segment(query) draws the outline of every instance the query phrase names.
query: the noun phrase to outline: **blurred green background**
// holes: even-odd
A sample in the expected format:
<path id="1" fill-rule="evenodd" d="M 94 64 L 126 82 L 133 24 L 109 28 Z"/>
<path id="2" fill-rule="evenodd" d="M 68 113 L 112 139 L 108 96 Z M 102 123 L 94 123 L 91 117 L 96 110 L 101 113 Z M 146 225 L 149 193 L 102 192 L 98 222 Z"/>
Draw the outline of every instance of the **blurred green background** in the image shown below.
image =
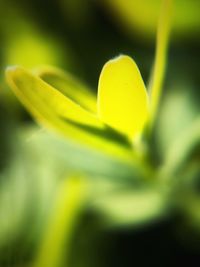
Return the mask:
<path id="1" fill-rule="evenodd" d="M 91 151 L 38 127 L 12 93 L 6 84 L 4 76 L 5 68 L 10 65 L 21 65 L 29 69 L 42 65 L 52 65 L 63 69 L 71 73 L 87 84 L 96 95 L 99 75 L 104 62 L 120 54 L 128 54 L 137 62 L 144 80 L 147 85 L 154 58 L 156 25 L 161 1 L 157 0 L 146 1 L 130 0 L 50 0 L 46 1 L 36 0 L 0 0 L 0 7 L 0 179 L 0 266 L 5 267 L 33 266 L 51 215 L 57 216 L 54 206 L 59 188 L 65 178 L 75 175 L 87 177 L 87 182 L 93 189 L 92 201 L 83 210 L 73 227 L 70 243 L 62 246 L 62 261 L 59 266 L 81 267 L 142 266 L 180 266 L 182 261 L 189 266 L 195 266 L 193 262 L 198 261 L 200 254 L 200 136 L 199 127 L 183 140 L 183 144 L 178 141 L 195 120 L 199 118 L 200 50 L 200 1 L 175 0 L 174 16 L 164 92 L 151 146 L 151 155 L 153 164 L 158 165 L 169 157 L 171 163 L 181 160 L 179 156 L 189 151 L 181 166 L 181 170 L 169 186 L 174 188 L 169 194 L 158 186 L 150 187 L 141 185 L 140 181 L 132 181 L 132 176 L 136 175 L 131 168 L 95 151 Z"/>

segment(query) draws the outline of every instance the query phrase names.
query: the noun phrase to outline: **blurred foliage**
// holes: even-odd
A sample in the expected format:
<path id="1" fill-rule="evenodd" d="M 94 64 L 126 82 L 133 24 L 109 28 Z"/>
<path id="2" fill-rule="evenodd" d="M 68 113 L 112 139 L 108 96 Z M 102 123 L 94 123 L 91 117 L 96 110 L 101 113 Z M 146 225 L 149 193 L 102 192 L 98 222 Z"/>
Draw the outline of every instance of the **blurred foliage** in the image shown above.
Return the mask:
<path id="1" fill-rule="evenodd" d="M 119 18 L 125 27 L 126 26 L 131 35 L 134 30 L 139 35 L 145 39 L 148 38 L 152 39 L 152 36 L 155 36 L 155 30 L 158 20 L 160 7 L 162 0 L 154 0 L 150 1 L 146 0 L 142 2 L 138 0 L 103 0 L 102 2 L 110 7 L 110 11 L 114 17 Z M 199 1 L 176 0 L 174 3 L 174 10 L 173 25 L 174 38 L 180 38 L 182 39 L 187 38 L 191 38 L 199 34 L 200 23 L 199 12 L 200 5 Z"/>
<path id="2" fill-rule="evenodd" d="M 44 80 L 64 93 L 68 93 L 73 100 L 81 97 L 82 105 L 87 104 L 88 98 L 83 99 L 87 85 L 73 78 L 75 74 L 95 91 L 100 69 L 108 59 L 121 53 L 132 55 L 139 65 L 142 76 L 147 85 L 148 78 L 154 55 L 152 41 L 155 35 L 160 1 L 143 1 L 113 0 L 96 1 L 66 0 L 30 1 L 2 0 L 0 4 L 0 35 L 1 39 L 0 56 L 1 79 L 0 84 L 0 137 L 0 267 L 32 266 L 37 264 L 42 246 L 47 242 L 53 218 L 59 222 L 59 198 L 61 190 L 68 181 L 66 188 L 70 192 L 70 182 L 75 176 L 84 180 L 86 190 L 84 200 L 80 200 L 82 205 L 77 217 L 72 212 L 71 223 L 53 224 L 56 239 L 58 233 L 66 237 L 66 243 L 57 254 L 63 262 L 63 266 L 77 267 L 130 266 L 134 264 L 141 266 L 169 266 L 183 262 L 189 265 L 200 256 L 200 199 L 199 194 L 200 164 L 199 69 L 199 1 L 176 1 L 173 26 L 172 45 L 170 49 L 168 69 L 158 116 L 148 149 L 147 165 L 141 168 L 120 157 L 115 153 L 111 156 L 102 152 L 110 145 L 110 141 L 99 151 L 48 132 L 42 128 L 38 128 L 10 91 L 5 83 L 4 70 L 7 65 L 19 65 L 31 69 Z M 55 68 L 49 69 L 46 73 L 42 71 L 47 64 L 65 69 L 73 75 L 66 76 Z M 68 193 L 63 192 L 65 201 L 61 201 L 63 210 L 68 210 Z M 47 250 L 49 254 L 56 253 L 53 246 Z M 66 231 L 70 233 L 68 241 Z"/>

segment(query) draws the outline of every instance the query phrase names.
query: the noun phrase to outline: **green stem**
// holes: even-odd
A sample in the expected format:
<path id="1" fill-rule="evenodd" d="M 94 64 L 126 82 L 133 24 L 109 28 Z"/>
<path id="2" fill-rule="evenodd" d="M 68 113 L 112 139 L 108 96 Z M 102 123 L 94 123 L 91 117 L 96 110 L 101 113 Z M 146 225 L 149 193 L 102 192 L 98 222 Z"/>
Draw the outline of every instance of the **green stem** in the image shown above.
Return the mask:
<path id="1" fill-rule="evenodd" d="M 81 178 L 72 178 L 64 179 L 59 186 L 56 198 L 55 205 L 53 208 L 51 216 L 48 223 L 47 228 L 40 246 L 38 255 L 34 264 L 33 263 L 33 267 L 58 267 L 62 264 L 63 254 L 68 260 L 71 239 L 76 223 L 84 202 L 86 189 L 85 184 Z"/>
<path id="2" fill-rule="evenodd" d="M 168 46 L 169 40 L 172 11 L 172 8 L 173 0 L 164 0 L 162 4 L 159 21 L 158 24 L 157 36 L 156 47 L 156 52 L 154 66 L 152 76 L 150 83 L 150 120 L 149 125 L 151 130 L 152 129 L 155 119 L 156 116 L 162 90 L 165 73 L 166 68 L 167 56 Z"/>

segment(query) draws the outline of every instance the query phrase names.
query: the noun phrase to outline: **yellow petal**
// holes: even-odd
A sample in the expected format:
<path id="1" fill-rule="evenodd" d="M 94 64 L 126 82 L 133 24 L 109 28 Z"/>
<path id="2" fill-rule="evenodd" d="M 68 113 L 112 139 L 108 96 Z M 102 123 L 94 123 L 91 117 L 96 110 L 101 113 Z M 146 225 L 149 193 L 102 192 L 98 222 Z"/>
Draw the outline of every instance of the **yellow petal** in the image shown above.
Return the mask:
<path id="1" fill-rule="evenodd" d="M 117 132 L 107 127 L 93 114 L 84 109 L 50 85 L 32 73 L 21 67 L 11 67 L 6 70 L 7 81 L 11 88 L 19 99 L 38 122 L 45 126 L 45 127 L 53 129 L 65 136 L 80 142 L 83 144 L 91 146 L 106 153 L 111 154 L 126 160 L 132 157 L 131 147 L 128 141 L 117 133 Z"/>
<path id="2" fill-rule="evenodd" d="M 142 79 L 141 75 L 134 61 L 130 57 L 122 55 L 114 59 L 107 62 L 103 68 L 100 76 L 98 90 L 98 114 L 102 121 L 111 126 L 122 133 L 128 135 L 131 139 L 135 137 L 140 134 L 147 120 L 148 114 L 148 98 L 145 86 Z"/>
<path id="3" fill-rule="evenodd" d="M 58 90 L 63 94 L 74 101 L 87 110 L 95 114 L 97 110 L 96 106 L 97 102 L 96 97 L 86 85 L 85 85 L 76 78 L 70 74 L 61 70 L 61 69 L 55 67 L 49 66 L 43 66 L 45 67 L 40 67 L 34 70 L 34 74 L 35 73 L 43 80 Z"/>
<path id="4" fill-rule="evenodd" d="M 92 114 L 87 111 L 57 90 L 36 76 L 31 74 L 32 73 L 26 70 L 21 67 L 11 67 L 13 68 L 8 68 L 7 75 L 9 77 L 8 82 L 9 80 L 12 87 L 17 94 L 25 105 L 28 106 L 28 110 L 32 106 L 37 112 L 41 112 L 58 117 L 65 118 L 74 122 L 89 126 L 94 126 L 102 129 L 104 127 L 103 123 L 99 121 L 99 119 Z"/>

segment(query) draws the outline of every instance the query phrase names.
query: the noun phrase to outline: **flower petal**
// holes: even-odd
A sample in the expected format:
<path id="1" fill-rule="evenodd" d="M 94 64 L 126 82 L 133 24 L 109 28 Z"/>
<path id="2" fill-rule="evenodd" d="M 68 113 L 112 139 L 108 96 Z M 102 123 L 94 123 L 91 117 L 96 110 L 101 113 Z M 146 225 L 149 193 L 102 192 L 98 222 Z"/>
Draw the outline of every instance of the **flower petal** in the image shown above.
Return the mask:
<path id="1" fill-rule="evenodd" d="M 97 103 L 96 96 L 92 93 L 90 89 L 76 78 L 70 74 L 61 70 L 61 69 L 55 67 L 49 66 L 45 66 L 35 69 L 34 71 L 40 78 L 58 90 L 63 94 L 71 99 L 87 110 L 93 113 L 96 113 L 97 109 L 96 107 Z"/>
<path id="2" fill-rule="evenodd" d="M 6 74 L 8 83 L 16 95 L 19 99 L 38 122 L 47 127 L 55 130 L 67 137 L 80 142 L 83 144 L 91 146 L 104 152 L 125 159 L 132 157 L 131 147 L 127 140 L 112 129 L 106 126 L 93 114 L 82 108 L 70 99 L 35 75 L 21 67 L 12 67 L 7 69 Z"/>
<path id="3" fill-rule="evenodd" d="M 135 62 L 128 56 L 123 55 L 107 62 L 104 66 L 101 73 L 99 81 L 98 92 L 98 114 L 102 121 L 111 126 L 115 129 L 129 136 L 131 139 L 135 137 L 140 134 L 146 122 L 148 115 L 148 98 L 145 86 L 143 82 L 142 78 Z"/>
<path id="4" fill-rule="evenodd" d="M 39 112 L 41 111 L 47 114 L 65 118 L 74 122 L 83 124 L 89 126 L 94 126 L 102 129 L 104 126 L 102 122 L 96 117 L 91 113 L 87 111 L 57 90 L 36 76 L 21 67 L 12 67 L 7 70 L 10 83 L 12 83 L 14 90 L 26 106 L 32 107 Z"/>

